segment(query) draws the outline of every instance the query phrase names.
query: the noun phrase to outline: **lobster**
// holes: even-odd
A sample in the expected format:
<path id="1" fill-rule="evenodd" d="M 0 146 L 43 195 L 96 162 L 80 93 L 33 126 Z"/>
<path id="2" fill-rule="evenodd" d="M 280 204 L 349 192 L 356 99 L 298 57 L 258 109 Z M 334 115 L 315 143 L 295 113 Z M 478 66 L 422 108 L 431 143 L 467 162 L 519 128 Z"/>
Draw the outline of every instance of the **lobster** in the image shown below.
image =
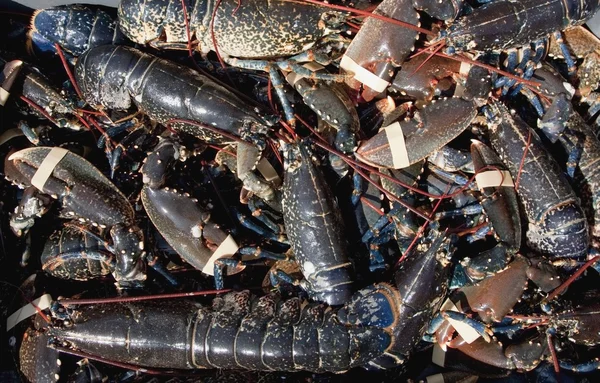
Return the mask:
<path id="1" fill-rule="evenodd" d="M 223 144 L 242 140 L 247 140 L 256 145 L 245 145 L 241 148 L 251 151 L 247 156 L 255 162 L 246 168 L 251 170 L 265 145 L 264 141 L 270 122 L 230 92 L 209 78 L 190 69 L 126 46 L 102 46 L 89 50 L 80 57 L 75 68 L 75 76 L 85 98 L 91 105 L 120 110 L 127 110 L 134 104 L 154 121 L 170 126 L 175 130 L 189 134 L 210 143 Z M 241 180 L 247 179 L 237 171 Z M 251 191 L 252 184 L 245 184 Z"/>
<path id="2" fill-rule="evenodd" d="M 109 231 L 115 248 L 116 262 L 114 276 L 119 287 L 127 287 L 136 286 L 145 279 L 145 268 L 142 258 L 144 253 L 143 232 L 135 226 L 135 211 L 125 196 L 95 167 L 85 159 L 64 149 L 57 150 L 46 147 L 36 147 L 15 152 L 6 158 L 4 170 L 7 178 L 21 187 L 35 186 L 40 192 L 47 194 L 60 201 L 68 218 L 78 218 L 82 221 Z M 39 176 L 48 171 L 47 178 Z M 56 161 L 54 168 L 47 169 Z"/>
<path id="3" fill-rule="evenodd" d="M 536 0 L 517 1 L 503 0 L 488 2 L 470 12 L 466 12 L 437 34 L 415 27 L 417 18 L 404 19 L 415 13 L 413 8 L 419 8 L 419 2 L 390 3 L 379 13 L 408 22 L 406 26 L 391 25 L 381 26 L 385 23 L 372 17 L 367 20 L 349 48 L 341 66 L 348 71 L 361 74 L 359 78 L 367 86 L 366 99 L 370 99 L 387 88 L 396 68 L 400 67 L 408 55 L 414 48 L 413 29 L 436 37 L 430 42 L 432 46 L 438 47 L 443 44 L 447 53 L 452 54 L 459 52 L 515 48 L 546 37 L 551 33 L 584 23 L 594 15 L 600 7 L 600 3 L 595 0 L 585 1 L 571 0 L 567 1 L 553 0 L 541 4 Z M 462 2 L 447 1 L 424 10 L 436 18 L 449 20 L 457 16 L 462 10 Z M 381 36 L 378 40 L 392 41 L 398 33 L 411 34 L 410 38 L 405 38 L 401 44 L 375 45 L 369 44 L 369 37 L 377 34 Z M 431 9 L 446 9 L 446 4 L 451 11 L 437 16 Z M 412 30 L 402 32 L 402 28 L 409 28 Z"/>
<path id="4" fill-rule="evenodd" d="M 98 304 L 77 307 L 57 301 L 51 305 L 54 320 L 42 333 L 53 347 L 67 353 L 72 350 L 97 358 L 153 368 L 188 369 L 213 368 L 289 371 L 342 372 L 357 366 L 394 367 L 406 357 L 425 328 L 429 318 L 440 302 L 446 290 L 451 255 L 450 238 L 433 229 L 421 248 L 396 274 L 396 284 L 399 290 L 386 283 L 372 285 L 359 291 L 341 308 L 331 308 L 322 303 L 307 303 L 296 297 L 283 301 L 277 293 L 256 298 L 249 291 L 233 292 L 215 297 L 209 307 L 190 301 L 153 303 L 141 302 Z M 26 370 L 30 368 L 26 365 L 20 367 Z"/>
<path id="5" fill-rule="evenodd" d="M 565 168 L 572 181 L 575 191 L 581 199 L 581 203 L 587 216 L 593 246 L 597 248 L 600 231 L 598 223 L 600 219 L 597 208 L 600 192 L 598 178 L 597 154 L 600 150 L 600 143 L 593 130 L 573 107 L 570 101 L 571 95 L 571 88 L 565 86 L 565 80 L 549 66 L 545 65 L 534 73 L 541 85 L 541 89 L 546 97 L 540 100 L 536 97 L 532 99 L 535 106 L 539 102 L 539 108 L 545 111 L 538 125 L 543 133 L 556 148 L 555 152 L 561 163 L 566 163 Z"/>

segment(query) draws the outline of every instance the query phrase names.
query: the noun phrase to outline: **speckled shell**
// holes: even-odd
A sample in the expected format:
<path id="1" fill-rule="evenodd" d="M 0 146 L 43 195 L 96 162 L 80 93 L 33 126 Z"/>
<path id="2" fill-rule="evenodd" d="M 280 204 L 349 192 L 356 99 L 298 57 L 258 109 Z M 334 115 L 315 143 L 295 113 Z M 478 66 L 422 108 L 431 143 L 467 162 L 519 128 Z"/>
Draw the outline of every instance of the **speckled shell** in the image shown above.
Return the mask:
<path id="1" fill-rule="evenodd" d="M 135 215 L 133 208 L 122 192 L 95 167 L 89 161 L 69 151 L 54 169 L 50 178 L 45 184 L 42 192 L 61 198 L 64 209 L 68 212 L 73 212 L 73 217 L 80 217 L 89 222 L 111 227 L 117 224 L 123 224 L 127 226 L 133 224 Z M 8 161 L 15 165 L 8 168 L 20 172 L 16 174 L 7 173 L 6 177 L 30 187 L 32 177 L 52 148 L 48 147 L 36 147 L 22 150 L 11 155 Z"/>
<path id="2" fill-rule="evenodd" d="M 184 119 L 199 122 L 241 137 L 244 128 L 253 133 L 265 133 L 267 128 L 254 109 L 246 104 L 232 93 L 211 79 L 188 68 L 129 47 L 119 46 L 104 46 L 91 49 L 80 57 L 75 68 L 76 80 L 86 99 L 91 104 L 124 111 L 134 104 L 152 119 L 163 124 L 174 118 Z M 232 141 L 219 134 L 192 124 L 176 123 L 172 127 L 204 140 L 215 143 L 223 143 Z"/>
<path id="3" fill-rule="evenodd" d="M 255 298 L 247 290 L 215 297 L 212 307 L 200 306 L 189 301 L 80 306 L 74 316 L 74 325 L 66 328 L 50 328 L 50 335 L 60 341 L 89 354 L 121 362 L 154 368 L 172 368 L 179 369 L 212 368 L 287 371 L 307 370 L 317 372 L 343 372 L 353 367 L 363 365 L 382 354 L 389 347 L 391 339 L 385 330 L 375 327 L 348 326 L 337 321 L 336 312 L 321 304 L 308 303 L 296 298 L 281 302 L 278 296 L 272 295 Z"/>
<path id="4" fill-rule="evenodd" d="M 119 31 L 114 18 L 103 10 L 78 4 L 72 4 L 52 7 L 36 11 L 32 17 L 31 28 L 32 32 L 38 34 L 51 43 L 59 43 L 62 49 L 76 57 L 92 47 L 109 44 L 127 44 L 125 37 Z M 34 45 L 37 40 L 33 39 Z"/>
<path id="5" fill-rule="evenodd" d="M 293 143 L 286 155 L 286 170 L 283 187 L 283 215 L 287 233 L 296 259 L 309 286 L 309 293 L 316 299 L 335 305 L 346 303 L 351 294 L 351 275 L 352 267 L 350 263 L 342 216 L 331 189 L 320 169 L 313 162 L 309 149 L 302 144 Z"/>
<path id="6" fill-rule="evenodd" d="M 68 227 L 62 229 L 54 232 L 47 240 L 41 257 L 42 269 L 53 276 L 58 278 L 80 280 L 87 280 L 110 274 L 114 269 L 114 256 L 96 239 L 76 228 Z"/>
<path id="7" fill-rule="evenodd" d="M 462 17 L 449 27 L 446 42 L 447 46 L 462 50 L 473 49 L 479 50 L 502 49 L 519 47 L 546 36 L 555 31 L 564 29 L 569 26 L 582 24 L 594 14 L 600 4 L 596 1 L 560 0 L 552 0 L 541 3 L 537 0 L 523 0 L 517 1 L 503 0 L 489 3 L 477 8 L 470 14 Z"/>
<path id="8" fill-rule="evenodd" d="M 554 257 L 577 257 L 586 254 L 589 243 L 588 228 L 586 218 L 579 204 L 579 200 L 556 162 L 544 147 L 538 135 L 523 121 L 517 115 L 513 116 L 503 104 L 494 102 L 493 106 L 498 112 L 500 121 L 490 125 L 491 145 L 508 167 L 513 178 L 520 180 L 517 192 L 529 222 L 526 234 L 528 245 L 541 253 Z M 521 162 L 527 145 L 528 137 L 530 137 L 530 143 L 520 172 Z"/>
<path id="9" fill-rule="evenodd" d="M 187 10 L 191 32 L 200 43 L 200 50 L 207 52 L 214 49 L 212 29 L 220 54 L 240 58 L 272 58 L 295 55 L 309 48 L 320 39 L 334 31 L 327 28 L 327 23 L 332 19 L 340 18 L 340 22 L 331 25 L 341 24 L 344 18 L 341 14 L 316 5 L 278 0 L 248 0 L 240 2 L 236 0 L 222 0 L 212 19 L 213 11 L 216 4 L 214 0 L 191 1 Z M 179 1 L 167 0 L 148 1 L 134 0 L 123 0 L 119 8 L 119 20 L 122 31 L 132 40 L 142 45 L 161 38 L 164 31 L 166 43 L 187 43 L 188 39 L 185 27 L 184 14 Z"/>
<path id="10" fill-rule="evenodd" d="M 20 369 L 23 374 L 30 382 L 43 383 L 55 383 L 58 379 L 58 375 L 60 368 L 59 353 L 58 351 L 47 347 L 48 339 L 47 335 L 37 331 L 32 328 L 28 328 L 25 333 L 19 351 L 19 361 Z"/>

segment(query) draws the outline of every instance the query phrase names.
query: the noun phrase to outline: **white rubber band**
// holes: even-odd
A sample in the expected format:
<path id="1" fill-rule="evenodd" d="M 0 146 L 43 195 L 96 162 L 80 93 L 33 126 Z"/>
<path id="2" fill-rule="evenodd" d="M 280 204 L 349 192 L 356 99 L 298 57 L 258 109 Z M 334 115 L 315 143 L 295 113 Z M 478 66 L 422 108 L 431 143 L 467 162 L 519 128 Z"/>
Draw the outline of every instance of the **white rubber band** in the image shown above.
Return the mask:
<path id="1" fill-rule="evenodd" d="M 44 159 L 40 165 L 38 169 L 31 180 L 31 184 L 41 191 L 43 192 L 44 185 L 48 179 L 52 174 L 53 171 L 58 164 L 69 151 L 63 148 L 57 147 L 53 147 Z"/>
<path id="2" fill-rule="evenodd" d="M 393 168 L 397 169 L 405 168 L 410 165 L 406 146 L 401 126 L 398 121 L 382 129 L 385 131 L 390 147 L 392 155 Z"/>
<path id="3" fill-rule="evenodd" d="M 228 235 L 225 239 L 214 252 L 202 270 L 202 272 L 213 277 L 214 273 L 214 264 L 216 260 L 224 258 L 231 258 L 237 251 L 240 248 L 231 235 Z"/>
<path id="4" fill-rule="evenodd" d="M 257 170 L 259 171 L 266 181 L 271 182 L 276 186 L 282 185 L 282 181 L 277 172 L 270 163 L 270 162 L 263 157 L 259 161 L 256 166 Z"/>
<path id="5" fill-rule="evenodd" d="M 446 352 L 441 348 L 439 344 L 435 343 L 434 343 L 432 355 L 432 363 L 433 363 L 439 366 L 444 367 L 445 365 L 445 360 Z"/>
<path id="6" fill-rule="evenodd" d="M 304 78 L 307 78 L 307 76 L 299 74 L 295 72 L 291 72 L 285 77 L 288 83 L 293 86 L 300 80 Z M 309 62 L 301 66 L 308 69 L 313 72 L 315 72 L 324 68 L 323 66 L 315 62 Z"/>
<path id="7" fill-rule="evenodd" d="M 472 65 L 465 62 L 461 62 L 459 72 L 460 75 L 465 77 L 465 78 L 464 82 L 463 80 L 457 81 L 457 83 L 455 91 L 455 97 L 461 97 L 463 96 L 465 91 L 466 77 L 471 69 Z"/>
<path id="8" fill-rule="evenodd" d="M 6 90 L 4 88 L 0 87 L 0 105 L 3 106 L 4 106 L 10 95 L 10 93 Z"/>
<path id="9" fill-rule="evenodd" d="M 9 92 L 22 68 L 23 62 L 19 60 L 14 60 L 5 64 L 1 74 L 2 82 L 0 85 L 0 105 L 4 106 L 6 102 L 10 95 Z"/>
<path id="10" fill-rule="evenodd" d="M 439 373 L 440 374 L 436 374 L 426 377 L 425 381 L 427 382 L 425 383 L 443 383 L 445 382 L 443 374 Z"/>
<path id="11" fill-rule="evenodd" d="M 469 72 L 472 67 L 472 65 L 466 62 L 461 62 L 459 72 L 462 75 L 468 75 Z"/>
<path id="12" fill-rule="evenodd" d="M 364 68 L 358 64 L 348 56 L 344 55 L 341 60 L 340 67 L 348 72 L 354 73 L 354 79 L 366 85 L 370 88 L 378 92 L 383 92 L 387 88 L 390 83 L 382 79 L 376 75 Z"/>
<path id="13" fill-rule="evenodd" d="M 36 306 L 39 310 L 43 310 L 50 307 L 52 300 L 53 300 L 50 294 L 46 294 L 26 305 L 21 308 L 12 314 L 7 318 L 7 326 L 6 330 L 9 331 L 19 323 L 24 320 L 38 313 Z"/>
<path id="14" fill-rule="evenodd" d="M 448 318 L 447 320 L 461 336 L 469 344 L 482 336 L 476 332 L 473 328 L 465 323 L 452 319 Z M 460 312 L 460 309 L 449 299 L 447 299 L 442 306 L 440 310 Z"/>
<path id="15" fill-rule="evenodd" d="M 475 179 L 478 186 L 480 190 L 487 187 L 497 187 L 501 186 L 510 187 L 514 187 L 514 183 L 511 176 L 510 172 L 506 170 L 488 170 L 480 173 L 476 175 Z"/>

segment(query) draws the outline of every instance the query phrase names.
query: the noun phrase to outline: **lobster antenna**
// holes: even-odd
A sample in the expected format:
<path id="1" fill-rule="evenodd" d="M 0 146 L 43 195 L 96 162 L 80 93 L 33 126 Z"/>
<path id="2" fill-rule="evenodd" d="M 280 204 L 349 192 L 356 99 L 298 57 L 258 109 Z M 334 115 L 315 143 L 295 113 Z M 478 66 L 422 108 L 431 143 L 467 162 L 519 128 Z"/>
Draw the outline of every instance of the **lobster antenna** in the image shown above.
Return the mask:
<path id="1" fill-rule="evenodd" d="M 187 39 L 187 47 L 189 56 L 192 61 L 197 68 L 200 69 L 193 57 L 192 44 L 191 39 L 191 35 L 189 21 L 188 17 L 186 4 L 185 0 L 181 0 L 181 4 L 183 13 Z"/>
<path id="2" fill-rule="evenodd" d="M 69 79 L 75 90 L 77 94 L 80 99 L 84 100 L 83 94 L 82 93 L 79 87 L 69 66 L 67 62 L 63 52 L 62 49 L 58 43 L 55 43 L 54 45 L 56 49 L 60 59 Z"/>
<path id="3" fill-rule="evenodd" d="M 56 301 L 62 305 L 79 305 L 102 304 L 116 303 L 135 302 L 151 300 L 174 299 L 181 298 L 202 296 L 223 294 L 232 291 L 232 289 L 223 289 L 221 290 L 206 290 L 194 292 L 176 293 L 162 294 L 147 296 L 124 297 L 104 298 L 78 299 L 59 299 Z"/>
<path id="4" fill-rule="evenodd" d="M 47 315 L 45 315 L 41 309 L 29 299 L 27 298 L 24 292 L 21 288 L 21 287 L 7 281 L 0 280 L 0 283 L 4 284 L 8 286 L 13 287 L 17 290 L 18 290 L 21 295 L 21 297 L 31 305 L 45 322 L 47 323 L 51 323 L 51 322 Z"/>
<path id="5" fill-rule="evenodd" d="M 22 95 L 20 95 L 20 99 L 27 103 L 29 105 L 40 113 L 48 120 L 53 123 L 53 124 L 58 125 L 57 121 L 51 116 L 40 106 L 36 103 L 28 98 Z"/>
<path id="6" fill-rule="evenodd" d="M 193 373 L 189 371 L 182 371 L 163 369 L 165 370 L 157 369 L 150 369 L 136 365 L 111 360 L 90 354 L 76 350 L 55 345 L 49 346 L 60 352 L 71 355 L 99 362 L 105 364 L 141 373 L 152 375 L 190 376 L 208 376 L 208 370 L 198 370 L 200 373 Z"/>
<path id="7" fill-rule="evenodd" d="M 442 49 L 445 45 L 442 41 L 441 43 L 437 43 L 438 46 L 434 49 L 432 48 L 437 44 L 435 44 L 429 47 L 429 48 L 433 49 L 432 51 L 426 59 L 407 77 L 411 77 L 419 71 L 426 63 Z M 419 54 L 420 54 L 426 50 L 424 50 L 418 53 Z M 413 57 L 416 56 L 415 54 Z"/>
<path id="8" fill-rule="evenodd" d="M 282 118 L 279 122 L 284 127 L 286 132 L 290 134 L 294 140 L 297 140 L 299 137 L 297 133 L 295 132 L 293 128 L 289 126 Z"/>
<path id="9" fill-rule="evenodd" d="M 517 176 L 514 183 L 515 187 L 515 191 L 518 190 L 521 175 L 523 170 L 525 159 L 530 148 L 532 134 L 531 127 L 528 132 L 528 136 L 526 144 L 520 163 L 518 171 Z"/>
<path id="10" fill-rule="evenodd" d="M 600 256 L 595 256 L 583 265 L 570 277 L 546 297 L 545 301 L 549 301 L 553 299 L 560 294 L 573 282 L 587 269 L 599 260 L 600 260 Z"/>
<path id="11" fill-rule="evenodd" d="M 557 378 L 560 373 L 560 367 L 555 347 L 554 346 L 553 337 L 551 333 L 547 331 L 546 336 L 548 346 L 551 356 L 555 373 L 557 374 Z"/>
<path id="12" fill-rule="evenodd" d="M 268 140 L 269 145 L 271 149 L 275 155 L 280 164 L 283 165 L 283 160 L 280 154 L 278 148 L 277 150 L 276 143 L 273 141 L 275 140 Z"/>
<path id="13" fill-rule="evenodd" d="M 517 82 L 533 87 L 539 87 L 542 85 L 536 81 L 527 80 L 515 75 L 499 69 L 493 66 L 476 61 L 460 55 L 449 55 L 441 52 L 437 52 L 436 55 L 442 57 L 461 62 L 464 62 L 472 65 L 481 67 L 509 78 L 514 80 Z"/>
<path id="14" fill-rule="evenodd" d="M 382 216 L 385 214 L 367 198 L 364 195 L 360 197 L 360 200 L 367 206 L 375 212 L 381 216 Z"/>

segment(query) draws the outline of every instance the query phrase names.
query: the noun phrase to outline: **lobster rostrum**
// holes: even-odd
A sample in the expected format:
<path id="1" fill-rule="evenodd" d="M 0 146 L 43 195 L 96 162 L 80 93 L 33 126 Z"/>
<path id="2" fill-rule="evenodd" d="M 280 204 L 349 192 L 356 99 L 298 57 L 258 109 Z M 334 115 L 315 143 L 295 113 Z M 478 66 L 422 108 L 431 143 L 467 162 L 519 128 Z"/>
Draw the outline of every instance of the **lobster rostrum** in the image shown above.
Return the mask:
<path id="1" fill-rule="evenodd" d="M 21 187 L 35 186 L 43 193 L 61 201 L 65 217 L 79 220 L 108 231 L 113 241 L 115 251 L 116 263 L 114 277 L 120 287 L 135 286 L 145 279 L 145 267 L 142 258 L 144 248 L 142 231 L 135 226 L 135 212 L 128 200 L 99 170 L 86 160 L 79 156 L 63 149 L 58 155 L 63 155 L 52 169 L 52 164 L 55 153 L 51 147 L 39 147 L 21 150 L 10 155 L 5 161 L 5 173 L 7 178 Z M 47 178 L 39 175 L 46 173 Z"/>

